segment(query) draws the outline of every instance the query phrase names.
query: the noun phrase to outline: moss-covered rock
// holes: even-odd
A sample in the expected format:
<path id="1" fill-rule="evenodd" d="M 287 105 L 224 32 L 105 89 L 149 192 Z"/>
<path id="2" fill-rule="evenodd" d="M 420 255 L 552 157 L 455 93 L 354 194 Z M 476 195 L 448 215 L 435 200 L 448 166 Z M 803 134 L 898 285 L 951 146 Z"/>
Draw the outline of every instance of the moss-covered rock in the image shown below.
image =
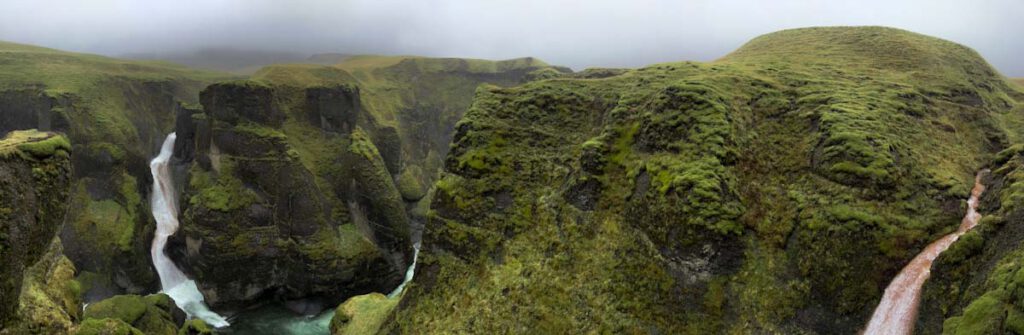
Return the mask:
<path id="1" fill-rule="evenodd" d="M 347 158 L 352 170 L 352 176 L 355 186 L 352 193 L 357 196 L 352 199 L 352 206 L 360 206 L 367 211 L 358 211 L 353 220 L 363 228 L 372 231 L 374 240 L 385 249 L 399 251 L 403 256 L 403 260 L 400 264 L 406 264 L 411 263 L 411 230 L 410 223 L 399 192 L 385 166 L 384 161 L 374 144 L 361 129 L 357 128 L 350 136 L 350 143 L 347 153 Z"/>
<path id="2" fill-rule="evenodd" d="M 426 187 L 422 181 L 426 179 L 423 175 L 422 169 L 416 165 L 411 165 L 406 167 L 396 180 L 397 187 L 404 200 L 414 202 L 419 200 L 425 196 L 427 191 Z"/>
<path id="3" fill-rule="evenodd" d="M 181 231 L 171 240 L 170 253 L 196 279 L 208 302 L 215 307 L 243 307 L 257 299 L 273 295 L 284 300 L 318 296 L 339 302 L 348 295 L 387 289 L 399 282 L 402 258 L 393 259 L 390 253 L 399 249 L 376 246 L 377 236 L 354 229 L 346 201 L 354 201 L 351 165 L 345 157 L 349 139 L 332 131 L 319 136 L 307 131 L 309 108 L 322 108 L 322 104 L 310 104 L 308 92 L 278 87 L 264 93 L 277 96 L 263 112 L 290 111 L 283 128 L 256 114 L 237 119 L 217 109 L 230 107 L 213 100 L 247 100 L 233 95 L 258 94 L 250 91 L 247 83 L 222 83 L 203 93 L 205 118 L 190 118 L 205 135 L 198 132 L 194 142 L 184 144 L 196 147 L 195 161 L 183 161 L 188 170 L 182 201 Z M 343 93 L 320 89 L 315 97 L 327 99 Z M 391 181 L 378 157 L 377 168 Z M 296 136 L 291 127 L 303 127 L 303 133 Z M 342 123 L 329 129 L 342 130 Z M 398 214 L 404 215 L 399 199 Z M 318 110 L 314 113 L 335 113 L 327 110 Z"/>
<path id="4" fill-rule="evenodd" d="M 52 133 L 31 130 L 9 132 L 0 142 L 0 223 L 0 302 L 0 329 L 17 322 L 25 301 L 30 309 L 47 305 L 59 309 L 52 312 L 57 313 L 77 302 L 76 298 L 65 299 L 64 284 L 71 280 L 67 269 L 69 264 L 61 263 L 60 241 L 53 242 L 63 222 L 71 179 L 70 147 L 65 136 Z M 37 320 L 34 310 L 29 310 L 33 315 L 23 316 L 27 323 L 16 327 L 28 327 Z M 66 324 L 70 317 L 64 316 L 63 320 Z M 53 288 L 48 285 L 50 281 L 54 282 Z M 71 266 L 71 277 L 75 269 Z"/>
<path id="5" fill-rule="evenodd" d="M 192 319 L 187 321 L 183 324 L 179 330 L 178 335 L 209 335 L 214 334 L 213 328 L 200 319 Z"/>
<path id="6" fill-rule="evenodd" d="M 119 319 L 88 319 L 81 323 L 71 334 L 80 335 L 147 335 L 147 334 L 133 327 L 129 324 Z"/>
<path id="7" fill-rule="evenodd" d="M 89 305 L 85 308 L 84 315 L 85 321 L 94 320 L 114 319 L 122 321 L 146 334 L 153 334 L 174 335 L 178 333 L 179 327 L 185 319 L 184 312 L 179 309 L 166 294 L 155 294 L 143 297 L 136 295 L 118 295 Z"/>
<path id="8" fill-rule="evenodd" d="M 332 335 L 352 334 L 376 334 L 397 304 L 400 299 L 390 299 L 384 295 L 379 293 L 372 293 L 370 294 L 352 297 L 336 308 L 334 315 L 331 320 L 330 325 L 330 330 Z"/>
<path id="9" fill-rule="evenodd" d="M 81 285 L 75 279 L 75 267 L 62 253 L 61 243 L 59 239 L 55 238 L 46 254 L 34 265 L 26 271 L 20 297 L 19 307 L 20 320 L 13 326 L 7 329 L 12 333 L 67 333 L 81 318 Z"/>

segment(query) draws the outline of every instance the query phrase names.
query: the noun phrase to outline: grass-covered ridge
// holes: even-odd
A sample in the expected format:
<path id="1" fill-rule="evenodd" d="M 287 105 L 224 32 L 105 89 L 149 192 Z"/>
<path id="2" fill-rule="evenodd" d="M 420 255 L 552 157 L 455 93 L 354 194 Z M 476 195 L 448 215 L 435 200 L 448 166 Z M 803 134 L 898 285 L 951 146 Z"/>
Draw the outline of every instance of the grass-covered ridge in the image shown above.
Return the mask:
<path id="1" fill-rule="evenodd" d="M 35 158 L 44 159 L 51 156 L 59 154 L 63 151 L 66 156 L 71 149 L 71 144 L 65 136 L 50 132 L 41 132 L 34 129 L 19 131 L 13 131 L 7 134 L 4 138 L 0 139 L 0 156 L 5 158 L 14 155 L 28 155 L 23 158 Z"/>
<path id="2" fill-rule="evenodd" d="M 892 28 L 846 27 L 789 30 L 762 36 L 722 59 L 709 63 L 665 63 L 634 70 L 566 76 L 559 75 L 513 88 L 482 87 L 456 129 L 455 138 L 433 198 L 418 275 L 389 327 L 405 333 L 458 332 L 483 333 L 535 332 L 786 333 L 853 333 L 863 325 L 888 282 L 906 261 L 930 241 L 955 228 L 975 172 L 1016 139 L 1024 96 L 970 49 L 950 42 Z"/>

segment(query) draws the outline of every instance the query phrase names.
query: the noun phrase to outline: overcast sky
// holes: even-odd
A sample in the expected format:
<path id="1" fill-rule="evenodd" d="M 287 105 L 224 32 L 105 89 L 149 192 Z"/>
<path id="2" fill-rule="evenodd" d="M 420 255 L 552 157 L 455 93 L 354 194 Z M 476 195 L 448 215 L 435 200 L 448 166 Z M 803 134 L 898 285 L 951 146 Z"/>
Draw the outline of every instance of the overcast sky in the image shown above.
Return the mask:
<path id="1" fill-rule="evenodd" d="M 632 67 L 659 62 L 685 60 L 707 61 L 720 57 L 755 36 L 786 28 L 829 25 L 887 25 L 949 39 L 976 49 L 1006 75 L 1024 77 L 1024 1 L 1020 0 L 885 0 L 839 1 L 784 0 L 780 1 L 742 0 L 727 1 L 609 0 L 247 0 L 1 0 L 0 5 L 0 39 L 61 49 L 110 55 L 179 52 L 214 47 L 276 51 L 408 54 L 498 59 L 532 56 L 577 69 L 593 66 Z"/>

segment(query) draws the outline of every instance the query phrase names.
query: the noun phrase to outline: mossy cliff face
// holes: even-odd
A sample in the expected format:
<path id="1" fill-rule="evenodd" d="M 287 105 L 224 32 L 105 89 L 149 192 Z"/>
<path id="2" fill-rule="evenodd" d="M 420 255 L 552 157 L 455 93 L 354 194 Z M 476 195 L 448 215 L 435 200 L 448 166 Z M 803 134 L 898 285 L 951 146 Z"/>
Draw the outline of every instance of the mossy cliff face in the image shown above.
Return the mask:
<path id="1" fill-rule="evenodd" d="M 1024 334 L 1024 304 L 1021 300 L 1024 277 L 1020 261 L 1024 251 L 1024 190 L 1024 147 L 1019 143 L 998 154 L 991 165 L 993 171 L 986 181 L 988 188 L 982 198 L 979 210 L 984 215 L 977 228 L 965 235 L 945 253 L 938 258 L 932 272 L 932 277 L 924 289 L 921 314 L 915 332 L 922 334 Z"/>
<path id="2" fill-rule="evenodd" d="M 218 83 L 201 92 L 202 113 L 184 108 L 178 115 L 176 157 L 184 168 L 177 184 L 184 186 L 181 234 L 172 241 L 171 253 L 197 280 L 208 301 L 216 307 L 242 306 L 264 296 L 291 299 L 320 296 L 335 304 L 352 295 L 389 291 L 400 282 L 406 266 L 411 263 L 414 203 L 422 199 L 440 166 L 454 122 L 469 103 L 476 86 L 488 79 L 504 85 L 521 81 L 526 71 L 547 66 L 535 60 L 498 62 L 441 59 L 360 57 L 358 67 L 348 62 L 333 66 L 282 65 L 268 67 L 258 72 L 252 80 Z M 411 113 L 419 115 L 419 119 L 403 119 Z M 433 91 L 438 84 L 447 89 Z"/>
<path id="3" fill-rule="evenodd" d="M 8 334 L 60 332 L 66 330 L 77 316 L 78 301 L 73 282 L 74 268 L 61 254 L 60 240 L 55 238 L 63 223 L 71 178 L 71 147 L 66 137 L 53 133 L 30 130 L 9 132 L 0 142 L 0 227 L 0 312 L 0 333 Z"/>
<path id="4" fill-rule="evenodd" d="M 74 170 L 67 224 L 61 234 L 67 255 L 94 285 L 87 298 L 94 300 L 122 291 L 139 292 L 156 289 L 158 281 L 150 263 L 148 250 L 154 227 L 147 200 L 151 179 L 147 161 L 154 156 L 167 132 L 173 129 L 174 111 L 179 101 L 196 102 L 199 90 L 209 82 L 228 78 L 220 74 L 192 70 L 164 63 L 122 61 L 110 58 L 0 42 L 0 69 L 4 74 L 0 81 L 0 132 L 32 128 L 65 132 L 74 144 L 77 153 L 72 159 Z"/>
<path id="5" fill-rule="evenodd" d="M 492 61 L 471 59 L 371 56 L 352 56 L 332 66 L 284 65 L 269 66 L 257 72 L 253 78 L 283 86 L 305 88 L 307 116 L 295 115 L 304 118 L 310 118 L 310 123 L 326 130 L 347 133 L 358 123 L 370 136 L 392 176 L 402 176 L 399 187 L 405 200 L 410 203 L 420 200 L 425 194 L 425 188 L 417 185 L 429 185 L 434 182 L 450 143 L 455 124 L 470 105 L 476 88 L 483 83 L 502 86 L 516 85 L 536 78 L 530 74 L 537 71 L 563 74 L 567 69 L 553 67 L 535 58 L 524 58 L 501 61 Z M 347 88 L 337 90 L 339 85 Z"/>
<path id="6" fill-rule="evenodd" d="M 1011 112 L 1022 96 L 970 49 L 948 42 L 886 27 L 792 29 L 757 38 L 729 56 L 711 63 L 666 63 L 635 70 L 579 75 L 560 75 L 514 88 L 482 87 L 469 110 L 458 124 L 442 178 L 436 183 L 417 276 L 387 328 L 400 333 L 468 332 L 473 333 L 853 333 L 863 326 L 892 276 L 928 242 L 957 227 L 974 173 L 1018 134 L 1009 125 L 1022 116 Z"/>
<path id="7" fill-rule="evenodd" d="M 356 221 L 350 215 L 348 203 L 361 204 L 352 190 L 372 181 L 377 172 L 390 181 L 379 154 L 358 127 L 353 136 L 330 132 L 319 133 L 307 123 L 309 113 L 305 99 L 293 106 L 290 93 L 255 81 L 216 83 L 202 92 L 203 114 L 193 114 L 195 155 L 187 174 L 181 204 L 181 228 L 169 248 L 183 269 L 194 276 L 208 303 L 215 307 L 242 307 L 260 298 L 297 299 L 311 297 L 324 297 L 331 301 L 339 301 L 347 296 L 388 289 L 399 282 L 408 238 L 408 224 L 396 190 L 389 190 L 394 196 L 378 196 L 369 190 L 362 194 L 370 199 L 393 199 L 395 206 L 388 206 L 384 201 L 372 203 L 369 212 L 383 214 L 373 217 L 375 225 Z M 294 139 L 283 131 L 291 126 L 302 127 Z M 359 182 L 351 177 L 364 168 L 370 170 Z M 316 159 L 315 163 L 303 161 L 303 157 Z"/>

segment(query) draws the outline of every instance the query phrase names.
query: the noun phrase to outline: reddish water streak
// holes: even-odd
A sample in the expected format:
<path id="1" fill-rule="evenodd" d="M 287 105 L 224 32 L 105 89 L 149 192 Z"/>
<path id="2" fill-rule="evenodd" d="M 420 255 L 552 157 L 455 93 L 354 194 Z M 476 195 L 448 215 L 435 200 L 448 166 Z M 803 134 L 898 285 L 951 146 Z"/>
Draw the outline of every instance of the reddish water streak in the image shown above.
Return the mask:
<path id="1" fill-rule="evenodd" d="M 920 290 L 924 283 L 929 277 L 933 261 L 944 251 L 961 236 L 976 226 L 981 216 L 977 211 L 979 198 L 985 188 L 980 179 L 988 170 L 978 172 L 968 203 L 968 211 L 957 231 L 944 236 L 930 244 L 907 265 L 900 272 L 887 287 L 882 299 L 873 314 L 863 334 L 868 335 L 898 335 L 911 334 L 915 325 L 920 299 Z"/>

